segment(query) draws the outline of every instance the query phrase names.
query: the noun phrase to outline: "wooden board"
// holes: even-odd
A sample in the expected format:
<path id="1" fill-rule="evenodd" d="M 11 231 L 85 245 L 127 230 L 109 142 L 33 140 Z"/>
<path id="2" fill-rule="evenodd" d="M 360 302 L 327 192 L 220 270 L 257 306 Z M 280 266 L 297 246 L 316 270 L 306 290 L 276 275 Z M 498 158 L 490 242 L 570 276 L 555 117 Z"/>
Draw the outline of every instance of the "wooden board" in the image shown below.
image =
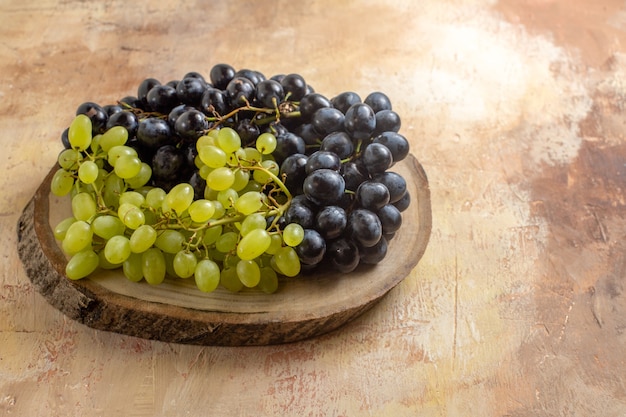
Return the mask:
<path id="1" fill-rule="evenodd" d="M 53 168 L 24 210 L 18 228 L 19 253 L 30 279 L 41 294 L 54 306 L 68 316 L 93 328 L 168 342 L 208 345 L 262 345 L 291 342 L 323 334 L 335 329 L 366 311 L 407 276 L 416 265 L 426 249 L 431 229 L 431 209 L 427 176 L 415 157 L 411 155 L 391 169 L 406 178 L 408 191 L 412 197 L 412 204 L 403 214 L 403 226 L 391 242 L 386 258 L 376 266 L 363 265 L 350 274 L 323 272 L 282 280 L 278 291 L 271 295 L 252 290 L 233 293 L 221 287 L 209 294 L 199 292 L 192 280 L 170 279 L 158 286 L 128 281 L 119 270 L 101 270 L 86 279 L 71 282 L 64 275 L 66 257 L 51 232 L 55 224 L 72 214 L 68 198 L 59 198 L 50 193 L 50 181 L 57 167 Z"/>

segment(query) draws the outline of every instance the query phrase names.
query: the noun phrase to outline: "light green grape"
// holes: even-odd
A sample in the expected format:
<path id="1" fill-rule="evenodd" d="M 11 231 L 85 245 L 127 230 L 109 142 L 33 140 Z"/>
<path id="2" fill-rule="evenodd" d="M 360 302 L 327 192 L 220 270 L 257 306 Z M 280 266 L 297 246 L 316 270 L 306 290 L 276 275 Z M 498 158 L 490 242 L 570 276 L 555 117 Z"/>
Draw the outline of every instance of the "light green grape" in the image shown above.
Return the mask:
<path id="1" fill-rule="evenodd" d="M 90 193 L 84 192 L 80 192 L 73 197 L 71 201 L 72 212 L 75 218 L 79 220 L 87 221 L 96 214 L 97 209 L 95 200 Z"/>
<path id="2" fill-rule="evenodd" d="M 241 140 L 239 134 L 233 129 L 228 127 L 224 127 L 218 131 L 217 138 L 217 142 L 218 146 L 228 154 L 234 152 L 241 147 Z"/>
<path id="3" fill-rule="evenodd" d="M 216 225 L 205 229 L 204 234 L 202 241 L 203 244 L 208 246 L 214 244 L 222 234 L 222 229 L 223 231 L 222 225 Z"/>
<path id="4" fill-rule="evenodd" d="M 263 170 L 259 169 L 255 169 L 253 173 L 253 179 L 259 183 L 264 184 L 272 180 L 272 177 Z M 266 170 L 275 175 L 279 174 L 280 169 L 276 161 L 272 160 L 265 160 L 261 162 L 261 166 Z"/>
<path id="5" fill-rule="evenodd" d="M 142 165 L 142 161 L 137 156 L 129 155 L 121 155 L 117 160 L 115 164 L 114 170 L 117 175 L 121 178 L 126 179 L 130 179 L 136 176 L 140 173 Z"/>
<path id="6" fill-rule="evenodd" d="M 195 283 L 199 290 L 206 293 L 214 291 L 218 286 L 220 282 L 220 269 L 217 263 L 208 259 L 203 259 L 198 262 L 195 269 L 194 274 Z"/>
<path id="7" fill-rule="evenodd" d="M 198 152 L 201 147 L 209 146 L 213 146 L 216 144 L 215 137 L 207 134 L 208 135 L 203 135 L 199 137 L 196 141 L 196 148 Z"/>
<path id="8" fill-rule="evenodd" d="M 235 167 L 240 165 L 240 161 L 244 160 L 245 162 L 246 155 L 245 150 L 242 148 L 238 148 L 237 150 L 227 155 L 227 164 L 231 166 L 231 167 Z"/>
<path id="9" fill-rule="evenodd" d="M 241 224 L 240 233 L 243 236 L 247 235 L 251 231 L 255 229 L 265 229 L 267 224 L 266 219 L 261 213 L 254 213 L 249 215 L 245 218 Z"/>
<path id="10" fill-rule="evenodd" d="M 144 252 L 155 244 L 157 237 L 157 232 L 152 226 L 148 225 L 143 225 L 135 229 L 129 238 L 130 242 L 130 248 L 132 252 L 136 253 L 140 253 Z"/>
<path id="11" fill-rule="evenodd" d="M 242 190 L 247 186 L 250 179 L 250 173 L 246 170 L 240 169 L 234 170 L 234 180 L 231 188 L 238 192 Z"/>
<path id="12" fill-rule="evenodd" d="M 145 203 L 150 207 L 154 209 L 160 208 L 166 196 L 166 192 L 160 188 L 154 188 L 149 190 L 145 197 Z"/>
<path id="13" fill-rule="evenodd" d="M 73 148 L 69 149 L 65 149 L 59 154 L 57 159 L 60 167 L 68 171 L 73 170 L 77 168 L 80 161 L 82 161 L 82 157 L 81 152 Z"/>
<path id="14" fill-rule="evenodd" d="M 239 260 L 236 266 L 237 275 L 244 286 L 251 288 L 255 287 L 260 281 L 260 269 L 258 265 L 255 261 L 251 260 Z"/>
<path id="15" fill-rule="evenodd" d="M 271 154 L 276 149 L 277 141 L 275 135 L 266 132 L 259 135 L 259 136 L 256 140 L 256 147 L 258 151 L 262 154 L 267 155 Z"/>
<path id="16" fill-rule="evenodd" d="M 206 179 L 207 186 L 214 190 L 220 191 L 228 189 L 232 186 L 235 180 L 235 175 L 231 169 L 227 167 L 218 167 L 209 173 Z"/>
<path id="17" fill-rule="evenodd" d="M 98 254 L 99 262 L 99 267 L 103 269 L 110 270 L 118 269 L 123 265 L 121 264 L 116 264 L 112 263 L 106 259 L 105 255 L 103 250 L 100 250 L 96 253 Z"/>
<path id="18" fill-rule="evenodd" d="M 284 228 L 283 233 L 283 239 L 286 245 L 294 247 L 300 244 L 304 238 L 304 228 L 300 224 L 294 223 L 290 223 Z"/>
<path id="19" fill-rule="evenodd" d="M 279 270 L 279 272 L 286 276 L 291 277 L 298 275 L 301 269 L 301 265 L 297 254 L 294 248 L 286 246 L 279 249 L 273 258 L 277 267 Z"/>
<path id="20" fill-rule="evenodd" d="M 237 246 L 238 235 L 234 232 L 226 232 L 221 235 L 215 242 L 216 248 L 219 252 L 226 253 L 233 251 Z"/>
<path id="21" fill-rule="evenodd" d="M 180 214 L 187 210 L 193 201 L 194 196 L 194 192 L 193 188 L 190 184 L 186 183 L 179 183 L 172 188 L 167 194 L 163 203 L 170 209 Z"/>
<path id="22" fill-rule="evenodd" d="M 198 155 L 201 161 L 209 168 L 216 168 L 223 167 L 227 161 L 227 157 L 226 152 L 217 146 L 209 145 L 205 146 L 198 147 Z"/>
<path id="23" fill-rule="evenodd" d="M 72 217 L 68 217 L 60 221 L 55 227 L 53 231 L 53 234 L 56 240 L 62 241 L 65 237 L 67 230 L 72 223 L 76 222 L 76 218 Z"/>
<path id="24" fill-rule="evenodd" d="M 131 188 L 138 189 L 146 185 L 150 180 L 152 176 L 152 169 L 149 164 L 145 163 L 146 162 L 141 162 L 139 172 L 134 176 L 130 178 L 125 178 L 126 182 Z"/>
<path id="25" fill-rule="evenodd" d="M 132 204 L 128 203 L 124 203 L 119 205 L 118 211 L 118 215 L 120 219 L 124 224 L 124 225 L 133 230 L 145 224 L 145 216 L 142 210 L 136 206 Z"/>
<path id="26" fill-rule="evenodd" d="M 130 204 L 136 207 L 141 207 L 145 202 L 145 196 L 138 191 L 126 191 L 121 193 L 119 197 L 119 205 L 126 204 Z"/>
<path id="27" fill-rule="evenodd" d="M 76 280 L 84 278 L 93 273 L 99 267 L 99 257 L 90 247 L 77 253 L 72 256 L 66 265 L 65 273 L 68 278 L 72 280 Z"/>
<path id="28" fill-rule="evenodd" d="M 197 265 L 197 259 L 194 253 L 182 250 L 177 252 L 173 259 L 173 267 L 175 274 L 181 278 L 188 278 L 193 275 Z"/>
<path id="29" fill-rule="evenodd" d="M 73 255 L 90 246 L 93 238 L 93 234 L 90 224 L 82 220 L 78 220 L 69 226 L 66 232 L 65 237 L 62 242 L 62 249 L 68 254 Z"/>
<path id="30" fill-rule="evenodd" d="M 107 160 L 111 166 L 115 167 L 119 159 L 124 156 L 130 156 L 137 157 L 137 151 L 133 148 L 128 146 L 122 145 L 118 145 L 110 148 L 107 154 Z"/>
<path id="31" fill-rule="evenodd" d="M 217 201 L 222 205 L 224 209 L 228 209 L 232 207 L 235 203 L 239 197 L 239 195 L 236 191 L 231 188 L 225 190 L 219 191 L 217 197 Z"/>
<path id="32" fill-rule="evenodd" d="M 74 184 L 74 178 L 72 174 L 60 167 L 55 173 L 52 178 L 50 188 L 52 193 L 57 196 L 64 196 L 70 193 Z"/>
<path id="33" fill-rule="evenodd" d="M 245 156 L 245 160 L 250 164 L 260 163 L 263 159 L 263 157 L 261 153 L 255 148 L 250 147 L 246 147 L 245 149 L 244 147 Z"/>
<path id="34" fill-rule="evenodd" d="M 136 282 L 140 282 L 143 278 L 143 272 L 142 255 L 138 253 L 131 253 L 127 259 L 123 262 L 122 267 L 123 274 L 131 281 Z"/>
<path id="35" fill-rule="evenodd" d="M 127 141 L 128 137 L 128 133 L 127 129 L 122 126 L 114 126 L 103 133 L 99 141 L 99 146 L 103 151 L 108 153 L 109 150 L 115 146 L 120 146 L 124 145 Z"/>
<path id="36" fill-rule="evenodd" d="M 114 236 L 124 234 L 126 227 L 123 223 L 118 217 L 111 215 L 99 215 L 92 221 L 91 226 L 93 233 L 98 236 L 106 240 L 110 239 Z"/>
<path id="37" fill-rule="evenodd" d="M 111 172 L 106 178 L 104 182 L 102 195 L 105 205 L 114 209 L 117 209 L 119 206 L 119 195 L 124 191 L 125 187 L 124 180 L 120 178 L 115 174 Z"/>
<path id="38" fill-rule="evenodd" d="M 105 245 L 104 252 L 106 259 L 110 262 L 114 264 L 121 264 L 130 256 L 131 252 L 130 243 L 129 239 L 125 236 L 117 235 L 108 240 Z"/>
<path id="39" fill-rule="evenodd" d="M 166 262 L 162 251 L 157 248 L 151 248 L 141 254 L 142 270 L 143 277 L 149 284 L 158 285 L 164 281 L 166 274 Z"/>
<path id="40" fill-rule="evenodd" d="M 83 114 L 79 114 L 74 118 L 69 127 L 68 134 L 68 139 L 72 148 L 82 151 L 86 150 L 90 146 L 92 138 L 92 124 L 90 118 Z"/>
<path id="41" fill-rule="evenodd" d="M 240 196 L 235 202 L 234 206 L 237 211 L 245 215 L 249 215 L 260 210 L 263 205 L 263 201 L 262 194 L 256 191 L 249 191 Z"/>
<path id="42" fill-rule="evenodd" d="M 96 153 L 100 150 L 100 144 L 99 144 L 102 137 L 102 135 L 100 134 L 98 134 L 94 136 L 93 135 L 92 140 L 90 146 L 90 148 L 91 152 L 95 154 Z"/>
<path id="43" fill-rule="evenodd" d="M 264 229 L 254 229 L 248 233 L 241 239 L 237 245 L 237 254 L 241 260 L 251 260 L 260 256 L 269 248 L 271 241 L 270 234 Z"/>
<path id="44" fill-rule="evenodd" d="M 257 286 L 260 290 L 268 294 L 271 294 L 277 291 L 278 287 L 278 278 L 276 272 L 270 267 L 264 267 L 260 269 L 260 280 Z"/>
<path id="45" fill-rule="evenodd" d="M 239 278 L 237 274 L 236 268 L 226 268 L 221 271 L 220 278 L 220 284 L 227 289 L 232 292 L 239 292 L 243 288 L 243 284 Z"/>
<path id="46" fill-rule="evenodd" d="M 270 244 L 266 250 L 265 253 L 272 255 L 276 254 L 278 251 L 283 245 L 283 240 L 282 236 L 278 233 L 273 233 L 270 235 L 271 239 L 271 240 Z"/>
<path id="47" fill-rule="evenodd" d="M 181 250 L 183 246 L 185 239 L 184 235 L 180 232 L 176 230 L 171 229 L 167 229 L 160 232 L 157 237 L 154 244 L 156 247 L 164 252 L 174 254 Z"/>
<path id="48" fill-rule="evenodd" d="M 213 203 L 209 200 L 204 199 L 200 199 L 193 202 L 188 208 L 188 212 L 192 220 L 197 223 L 204 223 L 208 221 L 212 217 L 215 212 L 215 208 Z"/>
<path id="49" fill-rule="evenodd" d="M 215 211 L 212 217 L 212 219 L 219 219 L 223 218 L 226 212 L 226 208 L 224 206 L 221 202 L 215 200 L 213 202 L 215 209 Z"/>
<path id="50" fill-rule="evenodd" d="M 100 170 L 97 164 L 94 161 L 88 160 L 81 163 L 78 169 L 78 179 L 85 184 L 91 184 L 95 182 L 99 175 Z"/>

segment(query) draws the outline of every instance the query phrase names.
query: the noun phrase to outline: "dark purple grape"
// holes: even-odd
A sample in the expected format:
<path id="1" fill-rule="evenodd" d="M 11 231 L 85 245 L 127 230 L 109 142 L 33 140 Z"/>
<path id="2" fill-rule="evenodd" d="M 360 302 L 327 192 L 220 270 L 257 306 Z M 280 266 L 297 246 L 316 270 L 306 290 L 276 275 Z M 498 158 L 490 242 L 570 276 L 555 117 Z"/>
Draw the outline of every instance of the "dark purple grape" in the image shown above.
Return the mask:
<path id="1" fill-rule="evenodd" d="M 390 150 L 385 146 L 379 143 L 370 143 L 365 149 L 361 157 L 364 165 L 369 173 L 372 174 L 380 173 L 386 171 L 393 163 L 393 158 Z"/>
<path id="2" fill-rule="evenodd" d="M 409 192 L 407 191 L 400 200 L 397 201 L 392 204 L 401 212 L 405 211 L 409 206 L 411 201 L 411 197 Z"/>
<path id="3" fill-rule="evenodd" d="M 247 78 L 243 77 L 234 77 L 228 84 L 225 90 L 231 106 L 237 107 L 242 107 L 252 102 L 255 92 L 255 84 Z"/>
<path id="4" fill-rule="evenodd" d="M 402 217 L 401 213 L 398 208 L 391 204 L 387 204 L 378 210 L 376 213 L 380 221 L 382 226 L 382 230 L 383 234 L 390 234 L 394 233 L 399 230 L 402 224 Z"/>
<path id="5" fill-rule="evenodd" d="M 302 242 L 297 246 L 295 248 L 301 262 L 307 265 L 315 265 L 321 262 L 324 256 L 326 249 L 326 241 L 316 229 L 304 228 L 304 236 Z"/>
<path id="6" fill-rule="evenodd" d="M 292 202 L 285 212 L 283 216 L 285 218 L 286 224 L 295 223 L 300 224 L 304 229 L 313 227 L 315 215 L 313 211 L 309 205 L 303 204 L 295 204 L 292 200 Z"/>
<path id="7" fill-rule="evenodd" d="M 208 87 L 204 92 L 200 104 L 200 108 L 205 114 L 209 116 L 214 117 L 216 113 L 221 116 L 226 115 L 229 111 L 229 107 L 227 102 L 227 98 L 223 91 L 216 88 Z"/>
<path id="8" fill-rule="evenodd" d="M 166 120 L 154 117 L 148 117 L 150 118 L 143 119 L 139 122 L 136 136 L 141 145 L 150 148 L 155 149 L 167 144 L 172 140 L 172 131 L 170 126 Z"/>
<path id="9" fill-rule="evenodd" d="M 369 105 L 362 103 L 358 103 L 353 105 L 346 111 L 344 124 L 346 132 L 353 138 L 357 140 L 364 140 L 369 139 L 376 126 L 376 122 L 375 113 Z"/>
<path id="10" fill-rule="evenodd" d="M 241 119 L 237 124 L 235 128 L 240 137 L 243 146 L 249 146 L 254 143 L 260 134 L 260 129 L 258 125 L 252 122 L 252 120 L 245 118 L 247 119 Z"/>
<path id="11" fill-rule="evenodd" d="M 129 137 L 135 136 L 138 128 L 138 120 L 135 114 L 130 111 L 125 110 L 109 116 L 106 126 L 107 130 L 115 126 L 122 126 L 127 129 Z"/>
<path id="12" fill-rule="evenodd" d="M 382 225 L 377 215 L 369 210 L 360 208 L 352 211 L 348 216 L 347 231 L 350 237 L 363 247 L 370 247 L 376 244 L 382 236 Z"/>
<path id="13" fill-rule="evenodd" d="M 369 180 L 360 184 L 356 192 L 356 200 L 359 207 L 373 211 L 377 211 L 389 203 L 390 196 L 389 191 L 386 186 L 379 182 Z"/>
<path id="14" fill-rule="evenodd" d="M 407 186 L 406 181 L 402 176 L 392 171 L 385 171 L 387 172 L 380 173 L 373 176 L 373 180 L 384 184 L 389 191 L 390 197 L 390 203 L 394 203 L 400 200 L 405 194 L 407 190 Z"/>
<path id="15" fill-rule="evenodd" d="M 135 108 L 142 108 L 142 104 L 140 100 L 137 97 L 133 96 L 127 96 L 118 101 L 123 104 L 124 109 L 128 106 Z"/>
<path id="16" fill-rule="evenodd" d="M 351 156 L 354 152 L 354 144 L 351 139 L 349 135 L 345 132 L 333 132 L 326 136 L 322 141 L 320 146 L 320 150 L 332 152 L 336 154 L 342 160 L 347 158 Z"/>
<path id="17" fill-rule="evenodd" d="M 199 107 L 204 93 L 207 88 L 207 84 L 203 78 L 195 76 L 188 76 L 182 79 L 178 84 L 176 88 L 178 98 L 181 102 L 195 107 Z"/>
<path id="18" fill-rule="evenodd" d="M 369 105 L 375 113 L 377 113 L 383 110 L 392 110 L 392 105 L 390 100 L 388 96 L 381 92 L 372 92 L 364 99 L 364 103 Z"/>
<path id="19" fill-rule="evenodd" d="M 189 180 L 189 184 L 193 187 L 194 191 L 194 200 L 203 199 L 206 187 L 206 181 L 200 175 L 198 171 L 195 171 L 191 176 Z"/>
<path id="20" fill-rule="evenodd" d="M 293 193 L 301 193 L 303 182 L 307 175 L 305 169 L 308 157 L 304 154 L 296 153 L 285 158 L 280 167 L 280 171 L 281 177 L 285 175 L 284 185 Z"/>
<path id="21" fill-rule="evenodd" d="M 110 117 L 112 115 L 123 110 L 122 106 L 121 106 L 117 104 L 111 104 L 103 106 L 103 109 L 107 115 L 108 116 Z"/>
<path id="22" fill-rule="evenodd" d="M 297 125 L 293 130 L 294 133 L 299 136 L 303 139 L 307 148 L 313 151 L 317 150 L 319 148 L 322 137 L 318 134 L 310 123 L 305 123 Z"/>
<path id="23" fill-rule="evenodd" d="M 232 66 L 227 64 L 222 63 L 214 65 L 210 71 L 210 79 L 213 86 L 218 89 L 224 90 L 230 81 L 234 78 L 236 71 Z"/>
<path id="24" fill-rule="evenodd" d="M 314 113 L 311 119 L 311 123 L 316 131 L 321 135 L 325 136 L 333 132 L 344 130 L 344 121 L 345 117 L 343 113 L 337 109 L 330 107 L 322 107 Z"/>
<path id="25" fill-rule="evenodd" d="M 146 78 L 139 84 L 137 92 L 137 98 L 141 101 L 144 108 L 150 108 L 147 98 L 148 93 L 152 88 L 162 84 L 157 79 L 151 78 Z"/>
<path id="26" fill-rule="evenodd" d="M 205 116 L 200 110 L 192 109 L 181 114 L 176 120 L 174 128 L 176 133 L 182 138 L 190 140 L 195 140 L 202 135 L 203 135 L 208 128 L 208 123 Z"/>
<path id="27" fill-rule="evenodd" d="M 180 103 L 177 93 L 175 88 L 169 85 L 157 85 L 150 89 L 147 94 L 146 98 L 149 108 L 160 113 L 167 114 Z"/>
<path id="28" fill-rule="evenodd" d="M 382 261 L 386 256 L 388 249 L 388 242 L 384 235 L 376 244 L 370 247 L 359 247 L 360 262 L 364 264 L 376 264 Z"/>
<path id="29" fill-rule="evenodd" d="M 321 150 L 313 153 L 309 156 L 305 167 L 307 175 L 318 169 L 328 169 L 336 171 L 339 171 L 341 167 L 341 161 L 339 157 L 335 153 L 327 151 L 321 151 Z"/>
<path id="30" fill-rule="evenodd" d="M 345 183 L 345 187 L 347 190 L 356 191 L 360 184 L 368 179 L 368 173 L 358 162 L 350 161 L 342 164 L 341 173 L 344 178 Z"/>
<path id="31" fill-rule="evenodd" d="M 343 178 L 337 171 L 329 169 L 318 169 L 306 177 L 303 184 L 303 191 L 307 198 L 313 202 L 320 205 L 330 205 L 338 203 L 341 199 L 345 190 L 345 183 Z"/>
<path id="32" fill-rule="evenodd" d="M 252 82 L 253 85 L 255 86 L 261 82 L 262 81 L 266 80 L 266 78 L 263 74 L 258 71 L 247 69 L 243 69 L 239 70 L 235 73 L 234 78 L 241 77 L 245 78 Z"/>
<path id="33" fill-rule="evenodd" d="M 107 113 L 101 106 L 95 103 L 91 102 L 85 102 L 78 107 L 76 111 L 76 115 L 83 114 L 89 117 L 91 121 L 92 125 L 92 132 L 95 134 L 99 134 L 105 131 L 109 115 Z"/>
<path id="34" fill-rule="evenodd" d="M 198 72 L 194 71 L 193 71 L 186 73 L 183 77 L 183 79 L 188 78 L 198 79 L 206 85 L 207 84 L 206 80 L 202 74 Z"/>
<path id="35" fill-rule="evenodd" d="M 321 94 L 317 93 L 311 93 L 306 95 L 301 99 L 300 104 L 300 109 L 301 117 L 305 122 L 309 122 L 312 118 L 316 111 L 322 108 L 329 108 L 332 106 L 330 102 L 326 97 Z"/>
<path id="36" fill-rule="evenodd" d="M 331 266 L 336 270 L 343 273 L 348 273 L 354 271 L 359 264 L 360 261 L 359 250 L 355 243 L 350 240 L 343 238 L 341 238 L 328 243 L 326 253 L 326 257 L 329 261 Z"/>
<path id="37" fill-rule="evenodd" d="M 343 92 L 334 97 L 330 100 L 333 107 L 339 110 L 345 114 L 350 107 L 355 104 L 362 102 L 360 97 L 356 92 L 346 91 L 348 92 Z"/>
<path id="38" fill-rule="evenodd" d="M 194 109 L 194 107 L 186 105 L 187 104 L 180 104 L 172 109 L 168 114 L 167 120 L 173 130 L 174 128 L 177 120 L 180 116 L 181 115 L 186 112 Z"/>
<path id="39" fill-rule="evenodd" d="M 184 157 L 180 151 L 174 145 L 166 145 L 157 149 L 157 150 L 152 159 L 152 169 L 153 177 L 158 180 L 171 181 L 175 181 L 184 165 Z"/>
<path id="40" fill-rule="evenodd" d="M 385 146 L 390 150 L 394 163 L 402 160 L 408 155 L 410 146 L 408 140 L 402 135 L 398 133 L 394 132 L 383 132 L 383 133 L 375 137 L 372 142 L 381 144 Z"/>
<path id="41" fill-rule="evenodd" d="M 345 230 L 347 223 L 347 215 L 345 210 L 338 206 L 326 206 L 320 210 L 319 210 L 315 218 L 314 228 L 326 239 L 334 239 L 340 236 Z"/>
<path id="42" fill-rule="evenodd" d="M 256 86 L 256 99 L 263 107 L 270 108 L 274 108 L 283 101 L 285 94 L 282 86 L 279 82 L 272 80 L 265 80 L 260 82 Z"/>
<path id="43" fill-rule="evenodd" d="M 401 121 L 400 117 L 397 113 L 392 110 L 381 110 L 375 114 L 376 120 L 376 127 L 372 135 L 372 136 L 376 136 L 384 132 L 390 131 L 394 132 L 398 132 L 401 127 Z"/>
<path id="44" fill-rule="evenodd" d="M 307 85 L 304 79 L 301 75 L 297 74 L 289 74 L 282 77 L 279 82 L 280 82 L 286 95 L 288 95 L 290 101 L 300 101 L 305 95 L 307 91 Z"/>
<path id="45" fill-rule="evenodd" d="M 64 148 L 67 149 L 71 149 L 72 147 L 69 141 L 68 133 L 69 131 L 69 127 L 67 128 L 65 128 L 61 136 L 61 142 Z"/>
<path id="46" fill-rule="evenodd" d="M 303 139 L 295 134 L 288 131 L 285 133 L 280 133 L 276 135 L 276 148 L 273 153 L 275 159 L 280 165 L 289 155 L 298 154 L 304 154 L 306 151 L 306 146 Z"/>

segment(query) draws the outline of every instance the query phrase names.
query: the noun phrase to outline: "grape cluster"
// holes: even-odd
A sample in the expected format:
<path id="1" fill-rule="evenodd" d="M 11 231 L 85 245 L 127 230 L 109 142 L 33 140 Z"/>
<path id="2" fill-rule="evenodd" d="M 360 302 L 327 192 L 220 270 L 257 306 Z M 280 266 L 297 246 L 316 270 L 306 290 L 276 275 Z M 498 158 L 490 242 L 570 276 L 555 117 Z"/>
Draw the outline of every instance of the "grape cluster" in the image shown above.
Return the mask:
<path id="1" fill-rule="evenodd" d="M 270 294 L 278 289 L 279 276 L 293 277 L 325 265 L 345 273 L 353 271 L 360 263 L 376 264 L 386 257 L 388 243 L 402 224 L 401 212 L 409 206 L 410 199 L 405 180 L 391 168 L 409 154 L 409 142 L 399 132 L 401 121 L 385 94 L 375 91 L 362 100 L 355 92 L 344 92 L 330 99 L 318 93 L 298 74 L 277 75 L 267 79 L 261 72 L 243 69 L 238 71 L 226 63 L 213 66 L 209 81 L 196 71 L 164 84 L 150 77 L 140 83 L 136 96 L 125 97 L 115 104 L 102 106 L 89 101 L 78 106 L 75 117 L 61 137 L 64 148 L 57 157 L 59 166 L 51 181 L 51 192 L 58 196 L 71 195 L 72 216 L 58 223 L 53 232 L 70 258 L 65 269 L 69 279 L 82 279 L 98 269 L 120 268 L 129 280 L 159 284 L 168 276 L 185 279 L 193 277 L 200 291 L 211 292 L 220 285 L 232 291 L 255 287 Z"/>

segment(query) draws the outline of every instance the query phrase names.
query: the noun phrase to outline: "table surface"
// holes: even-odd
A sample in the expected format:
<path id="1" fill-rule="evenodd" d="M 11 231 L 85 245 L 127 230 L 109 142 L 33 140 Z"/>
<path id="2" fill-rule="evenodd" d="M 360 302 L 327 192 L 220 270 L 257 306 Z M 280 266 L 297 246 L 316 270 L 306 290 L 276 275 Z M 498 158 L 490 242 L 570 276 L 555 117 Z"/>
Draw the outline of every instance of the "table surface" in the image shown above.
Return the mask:
<path id="1" fill-rule="evenodd" d="M 0 227 L 5 233 L 0 259 L 0 416 L 163 416 L 234 415 L 353 416 L 622 416 L 626 414 L 626 297 L 623 279 L 626 266 L 626 147 L 623 112 L 626 101 L 626 9 L 622 1 L 544 0 L 309 1 L 305 3 L 285 1 L 143 2 L 24 1 L 0 1 L 0 127 L 3 150 L 0 157 Z M 135 92 L 142 78 L 175 79 L 190 71 L 206 73 L 218 61 L 259 70 L 266 74 L 299 72 L 320 92 L 330 97 L 348 89 L 363 96 L 376 89 L 388 93 L 403 121 L 402 130 L 429 176 L 433 209 L 433 229 L 429 247 L 417 268 L 375 308 L 339 330 L 315 339 L 286 345 L 243 348 L 189 346 L 150 341 L 90 329 L 61 315 L 35 291 L 16 254 L 16 224 L 20 213 L 52 165 L 60 148 L 59 137 L 80 102 L 108 103 Z"/>

